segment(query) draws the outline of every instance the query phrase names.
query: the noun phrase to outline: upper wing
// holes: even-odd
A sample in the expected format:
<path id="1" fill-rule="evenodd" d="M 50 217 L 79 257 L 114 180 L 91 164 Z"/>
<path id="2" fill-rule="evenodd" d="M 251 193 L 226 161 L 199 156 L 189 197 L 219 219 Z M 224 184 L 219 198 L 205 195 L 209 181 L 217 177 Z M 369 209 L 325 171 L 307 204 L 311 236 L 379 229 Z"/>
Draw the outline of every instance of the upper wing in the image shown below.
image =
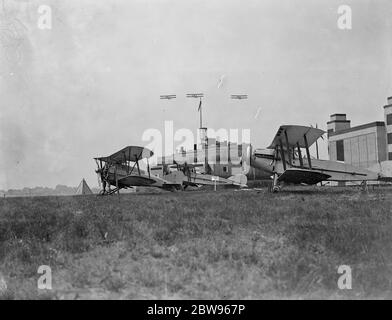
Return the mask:
<path id="1" fill-rule="evenodd" d="M 278 145 L 280 145 L 280 140 L 286 148 L 286 132 L 287 135 L 289 147 L 297 147 L 297 142 L 300 148 L 306 148 L 305 135 L 309 146 L 316 142 L 316 140 L 322 136 L 326 132 L 320 129 L 305 126 L 293 125 L 282 125 L 277 132 L 272 142 L 268 148 L 273 149 Z"/>
<path id="2" fill-rule="evenodd" d="M 316 184 L 322 181 L 324 181 L 331 177 L 330 175 L 317 171 L 308 169 L 292 168 L 288 168 L 288 169 L 284 171 L 284 173 L 279 176 L 278 181 L 283 182 L 296 184 L 300 184 L 302 183 L 310 185 Z"/>
<path id="3" fill-rule="evenodd" d="M 120 164 L 129 161 L 135 162 L 142 159 L 146 158 L 150 158 L 153 154 L 154 153 L 150 150 L 146 148 L 138 146 L 128 146 L 118 151 L 111 155 L 106 157 L 99 157 L 94 159 L 98 160 L 114 163 Z"/>

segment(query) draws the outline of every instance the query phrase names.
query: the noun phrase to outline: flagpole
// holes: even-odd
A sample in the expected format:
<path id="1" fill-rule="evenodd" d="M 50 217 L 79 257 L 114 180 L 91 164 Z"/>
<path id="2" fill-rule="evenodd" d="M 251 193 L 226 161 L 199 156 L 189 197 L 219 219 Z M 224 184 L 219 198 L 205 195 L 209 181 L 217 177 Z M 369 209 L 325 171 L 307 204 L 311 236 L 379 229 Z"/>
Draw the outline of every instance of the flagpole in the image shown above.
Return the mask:
<path id="1" fill-rule="evenodd" d="M 316 149 L 317 159 L 319 159 L 319 153 L 318 142 L 318 138 L 316 141 Z M 316 122 L 316 130 L 318 128 L 318 124 Z"/>
<path id="2" fill-rule="evenodd" d="M 200 96 L 199 113 L 200 111 L 200 128 L 202 128 L 202 101 Z"/>
<path id="3" fill-rule="evenodd" d="M 202 93 L 193 93 L 191 94 L 186 94 L 186 97 L 191 98 L 198 98 L 200 99 L 199 104 L 198 110 L 197 111 L 199 112 L 200 128 L 203 128 L 202 123 L 202 99 L 204 96 L 204 94 Z"/>

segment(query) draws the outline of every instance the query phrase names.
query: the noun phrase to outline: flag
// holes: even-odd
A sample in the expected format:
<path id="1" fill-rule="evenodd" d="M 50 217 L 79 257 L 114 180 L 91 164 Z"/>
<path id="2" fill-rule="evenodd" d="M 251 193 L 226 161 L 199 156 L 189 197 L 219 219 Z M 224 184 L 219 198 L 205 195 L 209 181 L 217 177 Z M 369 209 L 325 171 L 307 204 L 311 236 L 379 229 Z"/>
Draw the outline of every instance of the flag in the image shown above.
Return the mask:
<path id="1" fill-rule="evenodd" d="M 199 108 L 198 106 L 198 110 L 199 112 L 202 104 L 202 100 L 200 98 Z"/>

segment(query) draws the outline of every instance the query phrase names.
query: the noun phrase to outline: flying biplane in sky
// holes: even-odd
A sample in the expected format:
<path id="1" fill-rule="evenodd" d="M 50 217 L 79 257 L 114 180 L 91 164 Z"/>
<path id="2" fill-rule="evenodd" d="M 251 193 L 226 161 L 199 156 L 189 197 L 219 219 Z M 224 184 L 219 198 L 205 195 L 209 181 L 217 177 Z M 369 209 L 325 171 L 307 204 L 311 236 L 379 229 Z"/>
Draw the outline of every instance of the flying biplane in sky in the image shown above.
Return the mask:
<path id="1" fill-rule="evenodd" d="M 231 99 L 239 99 L 237 100 L 247 99 L 248 97 L 248 95 L 244 94 L 232 94 L 231 97 Z"/>
<path id="2" fill-rule="evenodd" d="M 138 146 L 128 146 L 120 150 L 109 156 L 94 158 L 98 167 L 96 172 L 102 185 L 101 195 L 112 194 L 122 189 L 137 186 L 152 187 L 156 187 L 168 190 L 181 190 L 188 186 L 212 185 L 241 186 L 246 186 L 246 177 L 242 175 L 239 177 L 234 177 L 226 179 L 209 175 L 196 173 L 192 170 L 192 166 L 184 165 L 176 165 L 176 170 L 166 170 L 160 175 L 151 172 L 149 162 L 149 158 L 153 155 L 152 151 L 146 148 Z M 147 159 L 147 170 L 141 170 L 139 161 Z M 110 188 L 114 185 L 114 189 Z"/>
<path id="3" fill-rule="evenodd" d="M 245 157 L 243 157 L 243 166 L 245 173 L 249 170 L 250 166 L 269 172 L 273 180 L 273 186 L 272 190 L 277 193 L 284 184 L 296 184 L 313 185 L 325 181 L 350 182 L 361 182 L 364 186 L 369 181 L 385 180 L 389 179 L 379 172 L 375 172 L 338 161 L 314 159 L 310 157 L 309 147 L 315 143 L 325 132 L 320 129 L 311 127 L 294 125 L 282 125 L 278 130 L 271 144 L 265 149 L 257 149 L 253 151 L 251 146 L 248 147 Z"/>

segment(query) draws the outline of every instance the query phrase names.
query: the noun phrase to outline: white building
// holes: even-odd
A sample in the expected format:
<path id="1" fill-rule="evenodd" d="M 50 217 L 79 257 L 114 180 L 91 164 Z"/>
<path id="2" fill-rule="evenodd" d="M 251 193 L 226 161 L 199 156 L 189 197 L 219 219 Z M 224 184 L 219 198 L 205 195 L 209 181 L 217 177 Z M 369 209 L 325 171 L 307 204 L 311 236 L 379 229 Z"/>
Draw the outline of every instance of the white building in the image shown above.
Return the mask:
<path id="1" fill-rule="evenodd" d="M 334 114 L 330 116 L 330 121 L 327 123 L 328 127 L 328 151 L 330 160 L 342 161 L 359 167 L 366 168 L 374 167 L 384 161 L 392 160 L 392 97 L 388 97 L 388 103 L 384 108 L 384 121 L 377 121 L 353 127 L 351 127 L 351 121 L 347 119 L 346 114 Z"/>

